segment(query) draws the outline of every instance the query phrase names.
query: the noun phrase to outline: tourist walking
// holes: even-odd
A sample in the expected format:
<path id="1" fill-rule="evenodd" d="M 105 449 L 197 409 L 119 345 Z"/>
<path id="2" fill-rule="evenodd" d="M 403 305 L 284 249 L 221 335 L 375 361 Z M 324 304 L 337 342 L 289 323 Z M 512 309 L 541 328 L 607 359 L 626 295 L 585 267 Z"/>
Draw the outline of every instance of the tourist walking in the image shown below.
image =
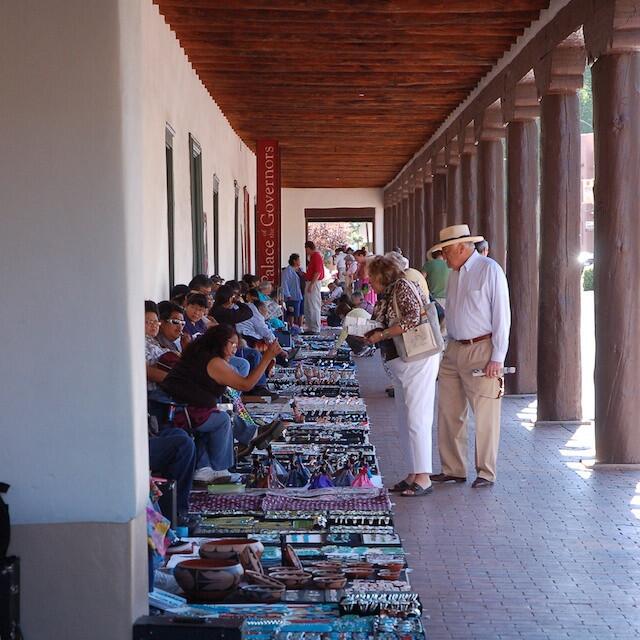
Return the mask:
<path id="1" fill-rule="evenodd" d="M 438 427 L 438 445 L 443 472 L 431 477 L 434 482 L 465 482 L 468 453 L 468 405 L 474 413 L 476 426 L 475 449 L 476 478 L 472 487 L 491 486 L 495 481 L 500 432 L 501 398 L 503 394 L 503 380 L 501 372 L 507 351 L 510 326 L 509 292 L 505 275 L 498 263 L 477 253 L 474 243 L 481 241 L 483 237 L 471 235 L 467 225 L 456 225 L 440 231 L 440 242 L 430 251 L 441 250 L 452 271 L 449 276 L 446 300 L 447 326 L 449 338 L 439 372 Z M 473 375 L 479 369 L 484 375 Z"/>
<path id="2" fill-rule="evenodd" d="M 430 257 L 425 263 L 422 268 L 422 272 L 426 278 L 431 294 L 443 308 L 446 304 L 445 299 L 446 293 L 446 289 L 450 270 L 441 251 L 435 250 L 430 253 Z"/>
<path id="3" fill-rule="evenodd" d="M 410 471 L 406 478 L 391 488 L 408 497 L 424 496 L 432 491 L 430 475 L 432 470 L 432 428 L 434 409 L 435 387 L 439 361 L 439 353 L 410 362 L 403 361 L 399 355 L 393 339 L 418 326 L 429 302 L 419 287 L 407 280 L 401 267 L 396 260 L 386 257 L 376 256 L 369 261 L 369 278 L 372 286 L 380 296 L 372 317 L 384 326 L 367 334 L 370 344 L 379 344 L 386 369 L 393 383 L 398 423 L 401 434 L 401 446 L 406 449 Z"/>
<path id="4" fill-rule="evenodd" d="M 319 333 L 321 326 L 321 282 L 324 278 L 324 262 L 321 253 L 316 250 L 315 244 L 311 241 L 305 242 L 305 250 L 308 262 L 305 278 L 306 281 L 304 299 L 304 313 L 307 333 Z"/>
<path id="5" fill-rule="evenodd" d="M 375 305 L 377 298 L 376 292 L 370 284 L 370 280 L 368 270 L 368 258 L 365 250 L 360 249 L 354 252 L 353 254 L 358 266 L 355 276 L 355 288 L 361 291 L 365 300 L 371 304 Z"/>

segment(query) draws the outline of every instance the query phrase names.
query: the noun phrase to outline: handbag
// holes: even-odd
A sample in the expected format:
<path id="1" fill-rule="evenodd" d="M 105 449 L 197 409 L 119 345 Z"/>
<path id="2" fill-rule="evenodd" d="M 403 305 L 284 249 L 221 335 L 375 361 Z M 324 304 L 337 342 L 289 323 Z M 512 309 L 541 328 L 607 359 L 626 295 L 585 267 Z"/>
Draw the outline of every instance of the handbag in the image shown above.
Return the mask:
<path id="1" fill-rule="evenodd" d="M 422 308 L 420 320 L 420 324 L 398 336 L 392 337 L 398 355 L 403 362 L 414 362 L 442 352 L 444 348 L 444 342 L 441 332 L 435 303 L 424 303 L 414 284 L 410 283 L 413 291 L 420 302 Z M 396 316 L 401 317 L 394 292 L 393 301 Z"/>

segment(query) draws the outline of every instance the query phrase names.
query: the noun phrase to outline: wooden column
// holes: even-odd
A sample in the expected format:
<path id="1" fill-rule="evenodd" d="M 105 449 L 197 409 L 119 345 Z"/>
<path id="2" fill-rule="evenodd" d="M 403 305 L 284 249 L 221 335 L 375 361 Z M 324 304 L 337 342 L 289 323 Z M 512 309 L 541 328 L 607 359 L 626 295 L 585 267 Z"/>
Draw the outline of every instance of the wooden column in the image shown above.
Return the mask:
<path id="1" fill-rule="evenodd" d="M 424 206 L 423 183 L 423 167 L 417 169 L 414 197 L 414 217 L 413 240 L 413 247 L 414 267 L 420 269 L 425 260 L 426 252 L 424 239 Z"/>
<path id="2" fill-rule="evenodd" d="M 536 82 L 541 99 L 541 180 L 539 333 L 538 346 L 538 423 L 578 421 L 582 418 L 581 399 L 580 315 L 581 273 L 578 257 L 580 250 L 580 137 L 578 88 L 582 85 L 585 55 L 580 37 L 575 37 L 556 47 L 535 70 Z"/>
<path id="3" fill-rule="evenodd" d="M 606 3 L 583 28 L 590 59 L 597 59 L 592 68 L 594 112 L 595 160 L 595 315 L 596 330 L 595 405 L 596 457 L 599 464 L 640 464 L 640 395 L 637 390 L 640 368 L 640 221 L 638 206 L 640 199 L 640 12 L 640 1 Z"/>
<path id="4" fill-rule="evenodd" d="M 425 260 L 426 258 L 426 253 L 433 244 L 435 235 L 434 226 L 433 191 L 433 184 L 432 163 L 430 161 L 426 163 L 424 170 L 423 197 L 424 221 L 424 226 L 422 234 L 422 240 L 425 246 Z"/>
<path id="5" fill-rule="evenodd" d="M 447 173 L 445 153 L 444 148 L 436 154 L 433 187 L 434 230 L 434 238 L 438 238 L 440 230 L 448 226 L 447 221 Z"/>
<path id="6" fill-rule="evenodd" d="M 386 252 L 389 239 L 388 235 L 389 233 L 389 224 L 391 212 L 391 206 L 389 202 L 389 197 L 387 192 L 385 192 L 384 197 L 383 225 L 383 247 Z"/>
<path id="7" fill-rule="evenodd" d="M 462 186 L 460 160 L 457 138 L 453 138 L 448 145 L 446 154 L 447 160 L 447 226 L 462 223 Z"/>
<path id="8" fill-rule="evenodd" d="M 507 278 L 509 283 L 512 321 L 509 348 L 505 364 L 516 367 L 516 374 L 505 377 L 506 392 L 510 394 L 535 394 L 537 389 L 538 295 L 538 160 L 539 133 L 535 119 L 539 113 L 538 95 L 532 73 L 509 89 L 502 101 L 503 117 L 507 125 L 507 206 L 508 214 L 507 245 L 510 249 L 507 264 Z"/>
<path id="9" fill-rule="evenodd" d="M 500 108 L 497 103 L 486 109 L 480 120 L 476 121 L 477 134 L 479 139 L 478 150 L 478 206 L 480 226 L 480 232 L 488 240 L 490 256 L 500 264 L 504 270 L 506 263 L 506 215 L 504 199 L 504 159 L 503 140 L 505 133 Z"/>
<path id="10" fill-rule="evenodd" d="M 458 141 L 460 157 L 461 188 L 462 206 L 461 222 L 468 225 L 473 235 L 479 233 L 478 202 L 478 196 L 477 185 L 478 181 L 477 168 L 477 150 L 474 126 L 473 122 L 463 127 L 458 137 Z"/>
<path id="11" fill-rule="evenodd" d="M 404 256 L 408 259 L 411 265 L 413 259 L 413 244 L 414 228 L 415 224 L 414 219 L 415 210 L 414 189 L 414 178 L 412 173 L 409 178 L 407 215 L 406 224 L 406 232 L 404 244 L 402 246 Z"/>
<path id="12" fill-rule="evenodd" d="M 398 242 L 396 246 L 399 246 L 404 252 L 406 243 L 407 233 L 407 221 L 409 210 L 409 201 L 408 196 L 403 187 L 402 200 L 402 205 L 401 214 L 399 222 L 399 227 Z"/>

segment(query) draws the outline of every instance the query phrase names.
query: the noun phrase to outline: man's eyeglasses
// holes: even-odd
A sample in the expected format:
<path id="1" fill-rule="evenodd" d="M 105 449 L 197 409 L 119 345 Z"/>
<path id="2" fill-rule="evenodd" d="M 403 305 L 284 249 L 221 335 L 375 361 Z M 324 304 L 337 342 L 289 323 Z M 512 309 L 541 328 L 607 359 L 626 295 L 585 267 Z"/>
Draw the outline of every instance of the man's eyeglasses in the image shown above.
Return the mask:
<path id="1" fill-rule="evenodd" d="M 184 327 L 186 323 L 185 322 L 185 321 L 174 319 L 168 319 L 164 321 L 168 324 Z"/>
<path id="2" fill-rule="evenodd" d="M 161 323 L 157 320 L 153 320 L 147 319 L 146 321 L 145 319 L 145 324 L 152 326 L 156 326 L 160 324 Z"/>

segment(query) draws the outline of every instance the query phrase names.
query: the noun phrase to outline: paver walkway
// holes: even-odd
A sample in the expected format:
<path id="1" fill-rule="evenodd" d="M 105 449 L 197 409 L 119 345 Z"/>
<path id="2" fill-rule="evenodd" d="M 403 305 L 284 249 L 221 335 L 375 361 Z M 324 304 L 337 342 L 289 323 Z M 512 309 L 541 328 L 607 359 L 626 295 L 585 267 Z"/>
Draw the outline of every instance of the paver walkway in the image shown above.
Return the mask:
<path id="1" fill-rule="evenodd" d="M 471 489 L 473 450 L 470 446 L 469 482 L 465 485 L 439 485 L 429 497 L 396 499 L 396 525 L 410 555 L 411 580 L 423 600 L 430 640 L 450 639 L 591 638 L 623 640 L 640 638 L 640 472 L 590 470 L 579 462 L 594 457 L 592 426 L 532 428 L 536 408 L 530 398 L 507 398 L 503 403 L 502 433 L 497 485 L 490 489 Z M 360 382 L 372 423 L 372 432 L 387 485 L 405 476 L 404 454 L 395 423 L 394 402 L 383 393 L 388 382 L 377 356 L 358 360 Z M 437 451 L 434 455 L 434 470 L 439 471 Z"/>

